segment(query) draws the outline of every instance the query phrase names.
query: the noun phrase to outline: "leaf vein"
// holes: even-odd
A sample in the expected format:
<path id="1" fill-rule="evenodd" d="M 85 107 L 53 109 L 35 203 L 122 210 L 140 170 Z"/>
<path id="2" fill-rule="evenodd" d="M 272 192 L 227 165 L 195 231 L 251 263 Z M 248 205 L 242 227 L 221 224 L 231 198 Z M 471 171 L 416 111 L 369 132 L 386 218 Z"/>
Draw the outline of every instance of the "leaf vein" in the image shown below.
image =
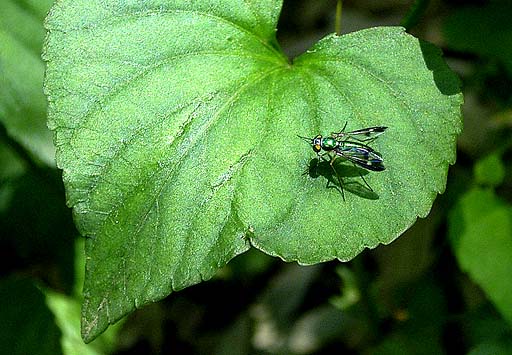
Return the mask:
<path id="1" fill-rule="evenodd" d="M 163 181 L 159 188 L 152 194 L 151 201 L 148 205 L 147 209 L 142 214 L 144 217 L 136 223 L 136 230 L 132 237 L 133 241 L 140 233 L 145 226 L 148 220 L 148 216 L 153 209 L 157 200 L 161 197 L 165 187 L 173 175 L 178 171 L 181 164 L 189 153 L 194 145 L 194 142 L 198 141 L 218 119 L 224 110 L 239 97 L 242 92 L 252 85 L 268 76 L 280 68 L 273 68 L 265 72 L 261 73 L 252 81 L 249 80 L 236 91 L 233 94 L 219 109 L 216 114 L 211 117 L 200 129 L 198 134 L 192 142 L 184 149 L 180 150 L 181 154 L 177 159 L 176 162 L 170 162 L 166 164 L 162 164 L 159 168 L 155 170 L 151 176 L 142 181 L 140 185 L 149 183 L 147 181 L 153 181 L 153 176 L 168 168 L 170 164 L 174 164 L 162 180 Z M 182 244 L 186 249 L 181 251 L 180 255 L 186 255 L 187 250 L 190 246 L 190 233 L 187 232 Z M 109 213 L 111 213 L 120 206 L 116 205 Z M 182 261 L 175 267 L 178 268 L 184 260 L 183 258 Z M 132 194 L 139 190 L 135 189 L 131 191 Z M 173 289 L 176 289 L 173 284 Z"/>
<path id="2" fill-rule="evenodd" d="M 161 61 L 152 66 L 148 66 L 147 70 L 143 71 L 121 83 L 120 85 L 116 86 L 99 100 L 95 100 L 93 105 L 83 114 L 82 119 L 79 125 L 72 129 L 69 146 L 76 159 L 82 155 L 78 153 L 78 150 L 72 142 L 77 139 L 76 134 L 84 127 L 95 112 L 100 109 L 110 100 L 111 100 L 125 88 L 137 80 L 141 80 L 145 76 L 149 74 L 149 72 L 164 65 L 172 62 L 173 60 L 192 55 L 201 55 L 206 53 L 201 52 L 197 53 L 191 53 L 181 56 L 175 56 L 164 61 Z M 87 195 L 88 198 L 97 186 L 100 178 L 112 165 L 118 155 L 125 149 L 126 149 L 137 135 L 146 128 L 146 125 L 142 125 L 135 129 L 128 139 L 123 139 L 122 143 L 116 145 L 112 155 L 110 155 L 103 168 L 100 168 L 98 174 L 94 174 L 98 177 L 91 184 L 90 191 Z M 58 128 L 67 128 L 65 127 L 55 127 Z M 178 110 L 183 109 L 180 106 Z M 163 119 L 168 118 L 164 116 Z"/>

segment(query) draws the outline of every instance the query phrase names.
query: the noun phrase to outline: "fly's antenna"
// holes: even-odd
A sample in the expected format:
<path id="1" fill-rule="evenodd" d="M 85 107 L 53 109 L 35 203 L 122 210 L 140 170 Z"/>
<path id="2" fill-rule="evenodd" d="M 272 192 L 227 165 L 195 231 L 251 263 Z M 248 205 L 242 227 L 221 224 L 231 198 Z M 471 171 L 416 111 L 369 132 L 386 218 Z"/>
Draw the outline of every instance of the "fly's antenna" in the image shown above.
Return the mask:
<path id="1" fill-rule="evenodd" d="M 310 144 L 311 144 L 312 140 L 311 138 L 298 135 L 296 136 L 298 137 Z"/>

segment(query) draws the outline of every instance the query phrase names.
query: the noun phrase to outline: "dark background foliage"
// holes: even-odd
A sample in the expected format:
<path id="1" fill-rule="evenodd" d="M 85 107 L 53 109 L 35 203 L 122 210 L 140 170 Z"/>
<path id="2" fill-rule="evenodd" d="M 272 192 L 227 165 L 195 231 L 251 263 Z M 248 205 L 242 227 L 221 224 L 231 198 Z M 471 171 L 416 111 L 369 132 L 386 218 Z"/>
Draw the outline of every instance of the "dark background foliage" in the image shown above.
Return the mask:
<path id="1" fill-rule="evenodd" d="M 78 312 L 83 263 L 82 241 L 74 227 L 70 210 L 66 206 L 60 171 L 45 166 L 2 125 L 0 133 L 0 321 L 0 352 L 17 354 L 98 353 L 131 354 L 141 353 L 218 354 L 304 354 L 359 353 L 365 354 L 512 353 L 512 302 L 501 295 L 512 288 L 512 281 L 506 267 L 512 259 L 511 166 L 510 132 L 512 125 L 512 8 L 507 1 L 422 1 L 386 0 L 382 1 L 344 1 L 342 26 L 344 33 L 375 26 L 404 24 L 413 35 L 440 46 L 450 67 L 462 78 L 464 97 L 464 132 L 459 140 L 457 163 L 450 170 L 446 192 L 437 199 L 429 216 L 420 220 L 391 245 L 365 251 L 349 263 L 330 262 L 307 267 L 284 263 L 254 250 L 235 258 L 211 280 L 170 295 L 164 300 L 136 311 L 106 336 L 87 346 L 79 345 Z M 278 40 L 287 54 L 293 58 L 334 29 L 336 1 L 287 0 L 284 4 L 278 28 Z"/>

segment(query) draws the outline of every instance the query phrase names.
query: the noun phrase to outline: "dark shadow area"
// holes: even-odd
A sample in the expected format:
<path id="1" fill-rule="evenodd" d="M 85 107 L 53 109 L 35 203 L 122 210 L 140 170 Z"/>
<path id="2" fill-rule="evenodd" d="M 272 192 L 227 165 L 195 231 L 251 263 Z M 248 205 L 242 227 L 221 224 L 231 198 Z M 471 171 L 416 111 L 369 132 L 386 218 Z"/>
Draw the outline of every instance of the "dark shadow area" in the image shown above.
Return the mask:
<path id="1" fill-rule="evenodd" d="M 0 352 L 4 354 L 38 354 L 43 355 L 62 354 L 60 340 L 62 336 L 62 332 L 55 320 L 55 316 L 47 306 L 45 294 L 40 287 L 40 282 L 30 276 L 21 274 L 11 275 L 0 280 L 0 304 L 1 302 L 0 315 L 2 321 L 0 325 Z"/>
<path id="2" fill-rule="evenodd" d="M 379 199 L 379 195 L 368 187 L 365 183 L 363 179 L 364 176 L 369 174 L 370 172 L 363 169 L 342 161 L 339 159 L 335 160 L 332 167 L 329 162 L 318 158 L 313 158 L 309 163 L 308 167 L 304 174 L 316 179 L 321 176 L 327 180 L 326 188 L 333 188 L 338 190 L 343 198 L 345 190 L 362 198 L 373 200 Z M 338 179 L 338 176 L 341 180 L 341 183 Z"/>
<path id="3" fill-rule="evenodd" d="M 6 276 L 10 273 L 19 270 L 37 277 L 47 285 L 70 294 L 74 283 L 74 249 L 75 237 L 79 234 L 73 223 L 71 211 L 65 204 L 64 189 L 61 179 L 61 172 L 53 169 L 40 168 L 36 170 L 32 170 L 14 180 L 2 181 L 4 190 L 9 192 L 8 208 L 0 211 L 0 229 L 2 233 L 0 240 L 0 276 Z"/>
<path id="4" fill-rule="evenodd" d="M 424 60 L 429 70 L 433 71 L 434 82 L 442 94 L 447 95 L 454 95 L 461 92 L 461 83 L 459 79 L 448 66 L 444 60 L 442 52 L 439 48 L 430 43 L 420 39 L 419 41 Z"/>

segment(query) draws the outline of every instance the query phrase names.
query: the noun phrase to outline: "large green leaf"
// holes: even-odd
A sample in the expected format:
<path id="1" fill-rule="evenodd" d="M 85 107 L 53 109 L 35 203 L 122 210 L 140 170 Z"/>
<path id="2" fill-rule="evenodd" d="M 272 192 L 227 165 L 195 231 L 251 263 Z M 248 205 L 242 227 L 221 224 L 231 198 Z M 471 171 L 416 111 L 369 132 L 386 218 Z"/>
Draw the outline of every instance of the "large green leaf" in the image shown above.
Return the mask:
<path id="1" fill-rule="evenodd" d="M 46 101 L 42 90 L 44 70 L 44 64 L 40 57 L 44 36 L 43 19 L 54 0 L 1 0 L 0 5 L 0 122 L 4 124 L 10 136 L 23 145 L 33 156 L 51 166 L 55 166 L 54 159 L 55 151 L 52 141 L 51 134 L 46 127 Z"/>
<path id="2" fill-rule="evenodd" d="M 46 304 L 53 314 L 55 318 L 55 322 L 59 328 L 62 334 L 60 341 L 63 354 L 68 355 L 80 354 L 81 355 L 95 355 L 108 354 L 112 353 L 117 343 L 117 335 L 124 322 L 120 322 L 106 331 L 89 344 L 84 344 L 81 338 L 80 329 L 80 307 L 81 293 L 83 282 L 85 260 L 84 243 L 84 239 L 76 239 L 75 246 L 75 294 L 73 298 L 66 295 L 55 292 L 49 289 L 43 289 L 46 299 Z"/>
<path id="3" fill-rule="evenodd" d="M 168 293 L 212 277 L 217 269 L 252 245 L 285 260 L 309 264 L 334 259 L 349 260 L 365 248 L 391 242 L 421 216 L 426 216 L 437 193 L 444 191 L 448 164 L 455 161 L 455 137 L 461 131 L 459 83 L 443 62 L 439 51 L 411 36 L 398 27 L 368 29 L 340 37 L 330 35 L 290 64 L 275 42 L 275 28 L 281 5 L 279 0 L 144 1 L 62 0 L 56 4 L 46 22 L 49 33 L 46 48 L 47 74 L 46 89 L 50 103 L 49 124 L 55 131 L 58 166 L 63 169 L 69 205 L 73 207 L 80 233 L 88 237 L 82 332 L 86 342 L 134 308 L 165 297 Z M 366 189 L 359 176 L 361 170 L 344 163 L 335 165 L 344 182 L 345 202 L 335 185 L 331 168 L 322 164 L 315 168 L 311 147 L 297 137 L 340 130 L 346 121 L 348 130 L 386 124 L 390 129 L 371 145 L 384 156 L 387 171 L 364 175 L 374 192 Z"/>

